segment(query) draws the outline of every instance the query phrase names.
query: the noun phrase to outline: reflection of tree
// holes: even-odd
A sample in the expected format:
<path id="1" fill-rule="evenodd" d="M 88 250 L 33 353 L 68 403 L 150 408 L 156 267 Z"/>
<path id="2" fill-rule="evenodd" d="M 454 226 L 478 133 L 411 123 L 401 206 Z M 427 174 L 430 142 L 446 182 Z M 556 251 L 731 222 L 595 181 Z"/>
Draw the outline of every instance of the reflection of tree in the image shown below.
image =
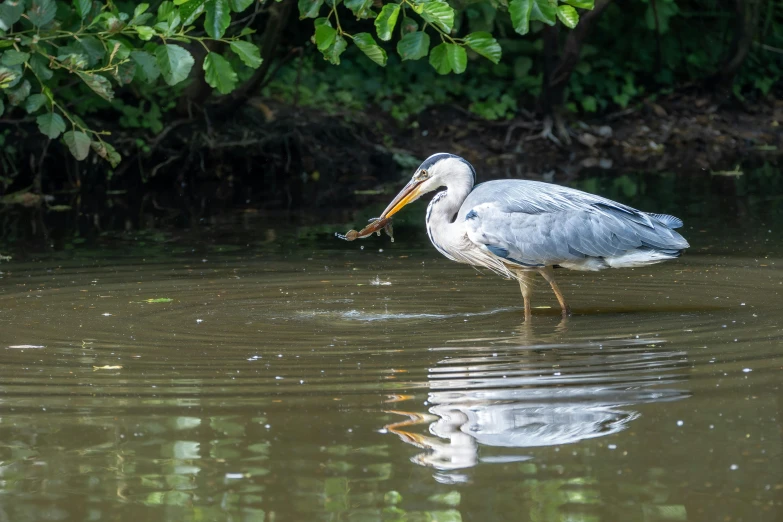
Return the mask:
<path id="1" fill-rule="evenodd" d="M 606 436 L 622 431 L 640 415 L 632 407 L 644 403 L 677 400 L 689 395 L 669 386 L 683 380 L 684 352 L 649 350 L 650 341 L 635 340 L 606 342 L 598 349 L 567 350 L 562 346 L 538 346 L 534 349 L 502 354 L 482 348 L 463 350 L 460 357 L 440 360 L 429 372 L 428 414 L 394 411 L 407 416 L 408 420 L 385 426 L 404 441 L 428 451 L 413 458 L 414 463 L 438 469 L 437 479 L 444 481 L 462 481 L 468 478 L 453 471 L 470 468 L 480 463 L 506 463 L 527 460 L 529 456 L 514 449 L 571 444 L 587 439 Z M 430 435 L 415 433 L 416 426 L 428 424 Z"/>

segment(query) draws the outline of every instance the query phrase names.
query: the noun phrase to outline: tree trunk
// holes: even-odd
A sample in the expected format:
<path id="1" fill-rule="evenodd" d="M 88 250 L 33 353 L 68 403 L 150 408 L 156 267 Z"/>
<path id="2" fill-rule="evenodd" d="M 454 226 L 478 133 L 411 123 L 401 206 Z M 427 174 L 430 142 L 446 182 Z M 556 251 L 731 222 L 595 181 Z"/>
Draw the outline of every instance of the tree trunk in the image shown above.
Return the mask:
<path id="1" fill-rule="evenodd" d="M 730 93 L 735 76 L 743 64 L 750 50 L 757 30 L 761 5 L 761 0 L 735 0 L 735 12 L 736 18 L 735 31 L 728 59 L 724 63 L 720 71 L 707 80 L 707 84 L 726 95 Z"/>
<path id="2" fill-rule="evenodd" d="M 236 89 L 231 95 L 226 97 L 225 102 L 221 108 L 221 115 L 229 116 L 248 100 L 264 83 L 272 65 L 280 42 L 290 17 L 294 4 L 294 0 L 284 0 L 280 2 L 272 3 L 269 8 L 269 16 L 266 23 L 262 40 L 261 49 L 262 64 L 247 81 Z"/>
<path id="3" fill-rule="evenodd" d="M 612 0 L 597 0 L 594 9 L 581 16 L 579 22 L 575 28 L 569 32 L 559 56 L 548 80 L 545 75 L 545 91 L 551 91 L 547 95 L 555 105 L 562 104 L 564 91 L 572 73 L 579 60 L 581 48 L 588 38 L 591 31 L 598 19 Z M 545 36 L 545 50 L 547 45 Z"/>
<path id="4" fill-rule="evenodd" d="M 597 20 L 612 0 L 598 0 L 594 9 L 581 16 L 579 22 L 575 28 L 569 32 L 561 52 L 559 50 L 558 26 L 545 26 L 543 32 L 545 65 L 544 72 L 544 86 L 540 99 L 540 105 L 545 118 L 545 124 L 544 135 L 551 139 L 553 127 L 556 133 L 557 141 L 570 143 L 570 137 L 563 121 L 561 111 L 564 98 L 564 91 L 572 73 L 579 60 L 581 49 Z"/>

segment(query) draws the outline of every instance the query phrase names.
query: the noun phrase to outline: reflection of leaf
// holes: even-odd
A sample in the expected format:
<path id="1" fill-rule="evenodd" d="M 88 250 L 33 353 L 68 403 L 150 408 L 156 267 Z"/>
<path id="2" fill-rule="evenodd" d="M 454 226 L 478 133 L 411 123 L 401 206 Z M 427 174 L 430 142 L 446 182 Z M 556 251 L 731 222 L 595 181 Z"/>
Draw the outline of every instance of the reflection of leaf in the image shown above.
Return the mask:
<path id="1" fill-rule="evenodd" d="M 105 365 L 103 366 L 93 366 L 93 371 L 100 370 L 112 370 L 121 369 L 124 367 L 120 365 Z"/>
<path id="2" fill-rule="evenodd" d="M 349 506 L 348 497 L 349 488 L 347 479 L 343 477 L 334 477 L 325 479 L 324 484 L 325 503 L 324 507 L 327 512 L 336 512 L 348 510 Z"/>
<path id="3" fill-rule="evenodd" d="M 267 468 L 257 467 L 251 467 L 249 468 L 244 468 L 244 473 L 251 477 L 255 477 L 268 475 L 271 471 Z"/>
<path id="4" fill-rule="evenodd" d="M 461 501 L 461 496 L 460 492 L 456 491 L 451 491 L 447 493 L 436 494 L 429 497 L 428 500 L 432 502 L 449 506 L 454 507 L 458 507 Z"/>
<path id="5" fill-rule="evenodd" d="M 249 446 L 248 450 L 254 453 L 268 454 L 270 449 L 270 443 L 267 442 L 263 443 L 256 443 Z"/>

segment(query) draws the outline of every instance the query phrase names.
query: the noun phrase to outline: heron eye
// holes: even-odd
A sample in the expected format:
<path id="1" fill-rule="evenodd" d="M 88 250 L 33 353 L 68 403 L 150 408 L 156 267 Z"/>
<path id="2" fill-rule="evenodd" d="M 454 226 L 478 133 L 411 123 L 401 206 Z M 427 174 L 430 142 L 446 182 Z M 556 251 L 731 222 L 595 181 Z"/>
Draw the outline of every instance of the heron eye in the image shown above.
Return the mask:
<path id="1" fill-rule="evenodd" d="M 429 174 L 428 171 L 424 170 L 423 169 L 420 173 L 420 179 L 425 179 L 429 178 Z"/>

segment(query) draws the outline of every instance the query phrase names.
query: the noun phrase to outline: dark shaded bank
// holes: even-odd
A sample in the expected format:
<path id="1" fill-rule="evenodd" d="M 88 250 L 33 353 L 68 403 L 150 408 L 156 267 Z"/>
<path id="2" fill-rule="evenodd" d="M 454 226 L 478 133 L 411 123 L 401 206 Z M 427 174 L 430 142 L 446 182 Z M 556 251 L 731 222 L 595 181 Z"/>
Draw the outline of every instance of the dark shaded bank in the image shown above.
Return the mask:
<path id="1" fill-rule="evenodd" d="M 18 124 L 11 131 L 22 138 L 3 149 L 3 176 L 14 180 L 0 197 L 0 231 L 6 243 L 21 239 L 96 235 L 105 232 L 174 226 L 190 228 L 228 209 L 339 216 L 338 221 L 350 220 L 355 211 L 386 200 L 422 159 L 435 152 L 448 151 L 462 155 L 475 164 L 481 180 L 500 178 L 536 178 L 569 183 L 586 171 L 601 170 L 617 174 L 674 170 L 684 176 L 707 169 L 717 174 L 741 175 L 736 166 L 778 165 L 783 144 L 783 102 L 773 101 L 748 108 L 718 107 L 705 98 L 678 95 L 590 121 L 571 121 L 569 128 L 574 144 L 564 147 L 542 136 L 543 124 L 535 119 L 494 122 L 481 120 L 456 105 L 440 106 L 420 114 L 415 123 L 404 128 L 380 113 L 327 114 L 253 98 L 232 120 L 218 117 L 174 121 L 153 140 L 143 142 L 138 136 L 115 130 L 114 139 L 125 160 L 112 172 L 103 161 L 75 162 L 59 142 L 45 143 L 25 124 Z"/>

